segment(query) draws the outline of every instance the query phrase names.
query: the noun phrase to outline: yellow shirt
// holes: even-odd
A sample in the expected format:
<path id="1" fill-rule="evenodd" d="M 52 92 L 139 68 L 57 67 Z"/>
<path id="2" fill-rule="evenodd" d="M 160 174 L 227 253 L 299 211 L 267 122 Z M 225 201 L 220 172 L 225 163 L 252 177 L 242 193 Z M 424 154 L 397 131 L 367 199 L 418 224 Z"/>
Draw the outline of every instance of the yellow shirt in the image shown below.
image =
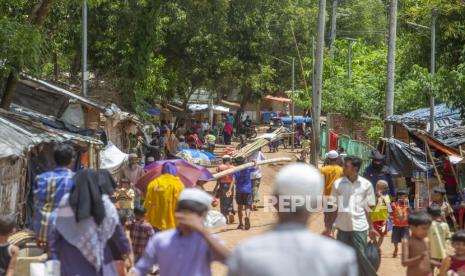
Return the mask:
<path id="1" fill-rule="evenodd" d="M 119 188 L 121 189 L 117 189 L 116 193 L 116 197 L 118 201 L 119 208 L 124 209 L 133 209 L 134 207 L 134 201 L 135 193 L 133 189 L 125 189 Z"/>
<path id="2" fill-rule="evenodd" d="M 144 206 L 147 211 L 146 216 L 147 221 L 154 227 L 160 230 L 165 230 L 175 228 L 176 224 L 175 217 L 175 211 L 179 195 L 184 188 L 184 186 L 179 177 L 174 176 L 170 174 L 164 174 L 153 180 L 148 186 Z"/>
<path id="3" fill-rule="evenodd" d="M 388 217 L 389 217 L 388 206 L 389 206 L 391 202 L 390 197 L 386 195 L 386 196 L 381 197 L 377 197 L 377 205 L 373 207 L 372 206 L 371 219 L 373 222 L 378 221 L 387 221 Z"/>
<path id="4" fill-rule="evenodd" d="M 430 228 L 428 235 L 428 240 L 429 238 L 430 244 L 431 258 L 438 259 L 443 259 L 447 256 L 446 251 L 446 239 L 450 238 L 450 232 L 448 224 L 444 222 L 433 221 Z"/>
<path id="5" fill-rule="evenodd" d="M 325 182 L 325 184 L 324 195 L 328 196 L 332 194 L 331 193 L 332 187 L 335 181 L 340 178 L 343 177 L 343 168 L 338 165 L 328 165 L 321 168 L 320 167 L 320 171 L 324 178 Z"/>

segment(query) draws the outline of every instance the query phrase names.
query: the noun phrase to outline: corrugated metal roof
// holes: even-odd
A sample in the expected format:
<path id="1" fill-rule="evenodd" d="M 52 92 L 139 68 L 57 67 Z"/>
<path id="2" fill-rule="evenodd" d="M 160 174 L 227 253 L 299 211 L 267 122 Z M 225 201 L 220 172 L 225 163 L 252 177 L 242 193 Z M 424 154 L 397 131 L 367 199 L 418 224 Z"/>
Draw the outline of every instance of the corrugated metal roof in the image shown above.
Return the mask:
<path id="1" fill-rule="evenodd" d="M 41 143 L 63 142 L 68 141 L 76 143 L 86 143 L 99 145 L 103 145 L 102 142 L 93 138 L 71 133 L 64 131 L 49 128 L 37 122 L 31 120 L 26 117 L 4 111 L 0 111 L 0 159 L 11 157 L 14 158 L 25 155 L 29 149 Z"/>
<path id="2" fill-rule="evenodd" d="M 445 104 L 439 104 L 435 106 L 435 122 L 436 126 L 435 129 L 442 128 L 452 125 L 461 125 L 462 121 L 460 117 L 460 111 L 458 110 L 451 109 Z M 426 123 L 429 121 L 430 111 L 429 107 L 427 108 L 423 108 L 408 112 L 403 114 L 390 116 L 386 118 L 386 122 L 398 123 L 409 124 L 422 123 Z"/>

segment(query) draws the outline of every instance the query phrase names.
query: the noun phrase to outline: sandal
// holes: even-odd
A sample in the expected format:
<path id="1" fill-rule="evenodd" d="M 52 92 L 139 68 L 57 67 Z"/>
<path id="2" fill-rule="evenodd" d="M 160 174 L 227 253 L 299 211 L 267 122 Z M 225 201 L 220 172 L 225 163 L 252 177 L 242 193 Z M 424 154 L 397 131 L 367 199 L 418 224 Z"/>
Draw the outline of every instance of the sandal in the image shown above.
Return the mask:
<path id="1" fill-rule="evenodd" d="M 244 226 L 241 224 L 239 224 L 237 228 L 237 229 L 242 230 L 244 229 Z"/>

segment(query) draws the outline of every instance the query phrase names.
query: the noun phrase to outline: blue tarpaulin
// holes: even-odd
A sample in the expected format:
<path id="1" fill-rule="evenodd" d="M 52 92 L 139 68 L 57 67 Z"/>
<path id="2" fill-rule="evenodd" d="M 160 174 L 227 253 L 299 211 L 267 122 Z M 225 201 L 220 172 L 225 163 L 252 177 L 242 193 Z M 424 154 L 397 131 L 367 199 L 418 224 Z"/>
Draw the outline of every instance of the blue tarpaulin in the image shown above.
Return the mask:
<path id="1" fill-rule="evenodd" d="M 149 115 L 154 116 L 160 116 L 161 112 L 160 109 L 153 107 L 146 110 L 146 111 Z"/>
<path id="2" fill-rule="evenodd" d="M 297 124 L 307 123 L 311 123 L 312 121 L 313 120 L 309 117 L 294 117 L 294 122 Z M 291 124 L 292 122 L 292 117 L 281 117 L 283 123 L 286 124 Z"/>
<path id="3" fill-rule="evenodd" d="M 217 159 L 216 158 L 213 154 L 209 152 L 192 149 L 184 149 L 180 152 L 187 153 L 191 158 L 207 160 L 213 161 Z"/>

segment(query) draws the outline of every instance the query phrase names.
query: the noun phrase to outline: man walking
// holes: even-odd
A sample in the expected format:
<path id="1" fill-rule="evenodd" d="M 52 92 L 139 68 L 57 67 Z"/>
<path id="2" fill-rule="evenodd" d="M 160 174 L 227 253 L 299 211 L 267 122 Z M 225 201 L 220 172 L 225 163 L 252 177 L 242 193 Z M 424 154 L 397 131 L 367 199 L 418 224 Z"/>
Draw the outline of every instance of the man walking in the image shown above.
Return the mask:
<path id="1" fill-rule="evenodd" d="M 371 207 L 376 206 L 376 201 L 373 187 L 368 180 L 358 175 L 362 162 L 358 157 L 349 156 L 345 158 L 343 171 L 345 176 L 335 181 L 331 193 L 333 206 L 337 208 L 337 211 L 331 211 L 327 210 L 329 218 L 324 234 L 329 236 L 332 230 L 331 226 L 336 222 L 337 234 L 337 239 L 354 248 L 356 252 L 359 266 L 360 275 L 368 275 L 366 276 L 376 275 L 376 271 L 367 258 L 365 254 L 367 246 L 367 234 L 373 241 L 378 234 L 373 230 L 369 211 Z"/>
<path id="2" fill-rule="evenodd" d="M 324 196 L 330 196 L 334 182 L 338 179 L 344 176 L 342 167 L 337 164 L 339 155 L 338 155 L 337 151 L 331 150 L 326 155 L 328 164 L 319 169 L 324 179 Z M 324 222 L 326 227 L 333 227 L 329 225 L 329 218 L 328 213 L 324 212 Z"/>
<path id="3" fill-rule="evenodd" d="M 251 226 L 250 221 L 250 215 L 252 202 L 252 193 L 251 174 L 255 171 L 256 167 L 251 167 L 233 174 L 234 181 L 230 188 L 228 194 L 232 194 L 233 189 L 234 185 L 236 187 L 235 194 L 236 202 L 238 206 L 238 211 L 239 225 L 237 229 L 242 229 L 249 230 Z M 245 163 L 244 157 L 239 157 L 235 159 L 237 166 L 241 165 Z M 245 218 L 243 218 L 245 212 Z"/>
<path id="4" fill-rule="evenodd" d="M 294 164 L 286 167 L 277 175 L 274 190 L 274 202 L 278 212 L 278 222 L 270 231 L 241 243 L 235 248 L 228 261 L 228 276 L 273 276 L 290 275 L 294 276 L 315 275 L 348 276 L 358 276 L 355 253 L 351 248 L 343 244 L 311 232 L 305 227 L 311 215 L 308 207 L 315 208 L 323 190 L 323 181 L 317 169 L 307 164 Z M 278 202 L 284 202 L 283 206 L 279 206 Z M 301 202 L 298 206 L 295 202 Z M 333 257 L 337 254 L 337 260 Z"/>
<path id="5" fill-rule="evenodd" d="M 54 149 L 54 159 L 56 168 L 50 171 L 45 172 L 37 176 L 34 188 L 34 204 L 33 229 L 37 236 L 37 242 L 40 247 L 46 247 L 51 223 L 53 223 L 54 211 L 64 195 L 70 192 L 74 184 L 73 179 L 74 174 L 71 170 L 75 159 L 75 152 L 73 147 L 68 144 L 58 144 Z"/>
<path id="6" fill-rule="evenodd" d="M 389 170 L 389 167 L 385 165 L 385 156 L 381 154 L 378 150 L 374 149 L 371 153 L 371 157 L 372 161 L 370 165 L 365 169 L 363 176 L 371 182 L 374 189 L 376 184 L 379 180 L 383 180 L 387 182 L 389 187 L 389 193 L 392 198 L 394 198 L 396 194 L 395 192 L 395 188 L 393 180 Z"/>

